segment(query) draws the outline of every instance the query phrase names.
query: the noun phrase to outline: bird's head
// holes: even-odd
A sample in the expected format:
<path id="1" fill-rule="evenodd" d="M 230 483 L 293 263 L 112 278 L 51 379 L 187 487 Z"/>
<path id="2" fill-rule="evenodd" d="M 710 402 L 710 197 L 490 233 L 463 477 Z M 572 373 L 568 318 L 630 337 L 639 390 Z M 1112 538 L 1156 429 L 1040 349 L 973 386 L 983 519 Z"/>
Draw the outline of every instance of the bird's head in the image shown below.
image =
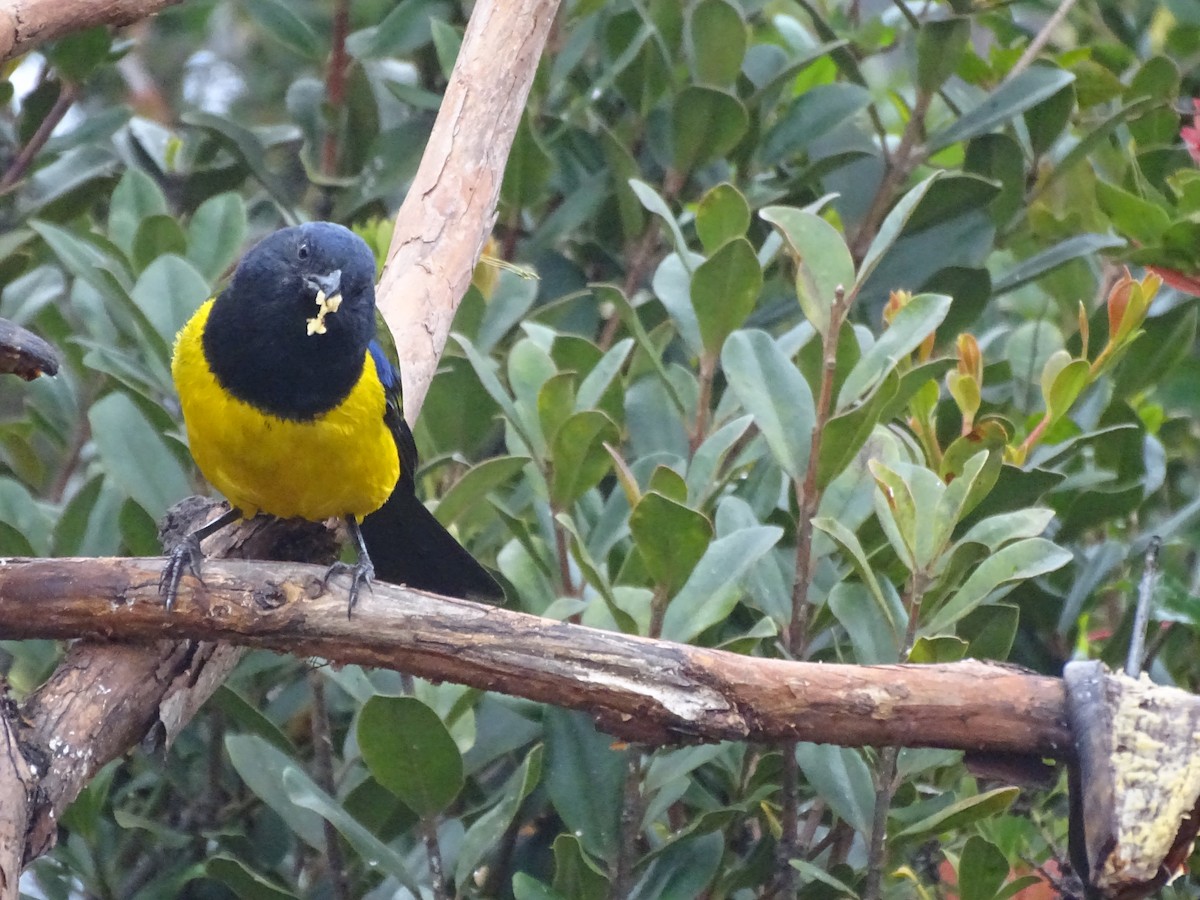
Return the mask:
<path id="1" fill-rule="evenodd" d="M 251 304 L 242 311 L 270 318 L 276 328 L 296 331 L 315 342 L 326 335 L 369 336 L 374 330 L 374 256 L 366 243 L 346 227 L 328 222 L 315 222 L 279 230 L 266 237 L 247 252 L 237 268 L 227 292 L 241 303 Z"/>

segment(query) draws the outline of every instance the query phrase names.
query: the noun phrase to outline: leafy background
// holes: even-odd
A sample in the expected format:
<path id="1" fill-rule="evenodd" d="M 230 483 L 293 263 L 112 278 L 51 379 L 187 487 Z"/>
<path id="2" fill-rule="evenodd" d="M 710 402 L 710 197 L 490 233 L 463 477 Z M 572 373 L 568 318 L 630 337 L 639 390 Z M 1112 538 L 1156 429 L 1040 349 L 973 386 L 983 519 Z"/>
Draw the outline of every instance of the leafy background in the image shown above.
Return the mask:
<path id="1" fill-rule="evenodd" d="M 1045 3 L 567 0 L 552 35 L 506 173 L 491 255 L 516 266 L 482 265 L 418 424 L 421 489 L 446 524 L 514 586 L 513 606 L 539 615 L 756 655 L 852 662 L 1002 659 L 1055 675 L 1072 656 L 1121 660 L 1129 639 L 1130 597 L 1150 534 L 1166 540 L 1148 663 L 1154 678 L 1195 690 L 1197 649 L 1196 312 L 1185 276 L 1200 269 L 1200 176 L 1179 131 L 1199 86 L 1200 14 L 1188 0 L 1083 0 L 1031 60 L 1024 55 L 1052 9 Z M 1066 787 L 1026 788 L 972 774 L 957 752 L 733 744 L 663 749 L 617 745 L 581 715 L 445 684 L 255 652 L 164 757 L 139 754 L 103 770 L 64 819 L 59 848 L 33 865 L 24 888 L 40 897 L 366 897 L 441 896 L 711 898 L 768 896 L 793 877 L 801 896 L 1038 897 L 1065 872 Z M 155 522 L 173 501 L 202 487 L 184 444 L 168 368 L 172 335 L 254 238 L 286 223 L 322 216 L 352 224 L 382 254 L 462 37 L 467 9 L 444 0 L 192 0 L 118 34 L 85 30 L 6 65 L 0 91 L 0 313 L 54 341 L 67 357 L 62 373 L 0 394 L 0 553 L 43 555 L 156 554 Z M 17 697 L 34 688 L 56 662 L 56 644 L 2 641 L 0 663 Z M 314 722 L 332 722 L 331 791 L 314 774 Z M 346 82 L 330 86 L 328 60 L 339 14 L 348 15 Z M 1189 896 L 1196 882 L 1185 878 L 1164 895 Z"/>

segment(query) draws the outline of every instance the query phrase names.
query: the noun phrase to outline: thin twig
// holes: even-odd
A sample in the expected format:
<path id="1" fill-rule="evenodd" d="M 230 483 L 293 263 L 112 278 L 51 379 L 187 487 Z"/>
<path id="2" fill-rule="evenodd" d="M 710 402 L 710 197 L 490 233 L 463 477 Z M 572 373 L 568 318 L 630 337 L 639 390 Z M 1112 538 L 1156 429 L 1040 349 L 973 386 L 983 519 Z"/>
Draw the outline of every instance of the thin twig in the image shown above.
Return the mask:
<path id="1" fill-rule="evenodd" d="M 896 778 L 898 766 L 898 747 L 884 747 L 880 752 L 880 761 L 876 787 L 875 805 L 867 861 L 867 874 L 861 900 L 878 900 L 881 896 L 882 879 L 886 852 L 887 820 L 896 787 Z"/>
<path id="2" fill-rule="evenodd" d="M 445 881 L 444 870 L 437 830 L 437 823 L 435 818 L 422 818 L 420 824 L 427 855 L 432 884 L 433 893 L 435 900 L 451 900 Z"/>
<path id="3" fill-rule="evenodd" d="M 345 101 L 346 72 L 349 60 L 345 46 L 349 25 L 349 14 L 350 0 L 336 0 L 331 26 L 331 50 L 327 66 L 325 87 L 327 116 L 318 165 L 322 175 L 329 179 L 337 175 L 338 171 Z M 316 210 L 318 218 L 325 219 L 332 215 L 334 202 L 334 190 L 330 181 L 326 181 L 319 189 Z"/>
<path id="4" fill-rule="evenodd" d="M 1063 0 L 1058 8 L 1049 18 L 1018 60 L 1006 75 L 1002 83 L 1006 83 L 1012 80 L 1028 68 L 1036 59 L 1038 55 L 1048 42 L 1052 33 L 1062 22 L 1075 4 L 1077 0 Z"/>
<path id="5" fill-rule="evenodd" d="M 24 176 L 38 153 L 50 138 L 54 130 L 66 114 L 78 96 L 78 88 L 74 83 L 64 83 L 55 102 L 25 146 L 20 151 L 0 178 L 0 192 L 7 191 Z"/>
<path id="6" fill-rule="evenodd" d="M 330 796 L 336 796 L 333 772 L 332 745 L 324 681 L 324 677 L 320 671 L 313 669 L 308 672 L 308 681 L 312 696 L 311 715 L 311 724 L 313 740 L 313 780 Z M 327 864 L 332 894 L 335 900 L 349 900 L 350 895 L 345 863 L 337 830 L 329 819 L 322 819 Z"/>
<path id="7" fill-rule="evenodd" d="M 1137 677 L 1142 669 L 1145 656 L 1145 642 L 1158 566 L 1158 558 L 1162 543 L 1160 537 L 1156 535 L 1151 538 L 1145 554 L 1142 574 L 1138 587 L 1137 602 L 1125 669 L 1126 676 Z"/>
<path id="8" fill-rule="evenodd" d="M 927 91 L 919 90 L 900 143 L 892 157 L 870 207 L 859 226 L 851 245 L 852 256 L 856 260 L 861 260 L 875 237 L 891 205 L 893 195 L 925 156 L 918 148 L 918 141 L 924 133 L 924 121 L 933 96 Z"/>
<path id="9" fill-rule="evenodd" d="M 822 339 L 823 365 L 807 468 L 803 481 L 794 481 L 798 507 L 796 569 L 793 585 L 791 618 L 785 637 L 785 648 L 792 658 L 801 659 L 806 652 L 811 608 L 808 596 L 813 574 L 812 542 L 813 534 L 812 520 L 818 514 L 822 493 L 817 481 L 823 434 L 832 412 L 839 337 L 852 297 L 839 285 L 830 310 L 828 327 Z M 796 873 L 789 860 L 800 856 L 799 827 L 799 799 L 800 769 L 795 757 L 795 743 L 783 744 L 781 835 L 777 856 L 776 885 L 781 896 L 794 893 Z"/>
<path id="10" fill-rule="evenodd" d="M 623 786 L 622 808 L 620 824 L 620 838 L 615 869 L 611 886 L 610 896 L 616 900 L 622 900 L 630 895 L 634 882 L 634 868 L 637 856 L 638 840 L 643 813 L 641 754 L 635 747 L 629 747 Z"/>

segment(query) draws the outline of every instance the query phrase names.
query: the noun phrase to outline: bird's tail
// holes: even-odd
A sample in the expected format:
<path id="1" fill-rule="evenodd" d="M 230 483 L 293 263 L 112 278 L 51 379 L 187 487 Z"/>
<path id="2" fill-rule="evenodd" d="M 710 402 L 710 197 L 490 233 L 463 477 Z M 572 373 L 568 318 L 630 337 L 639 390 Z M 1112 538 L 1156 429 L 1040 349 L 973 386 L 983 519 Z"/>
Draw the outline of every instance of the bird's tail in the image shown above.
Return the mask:
<path id="1" fill-rule="evenodd" d="M 446 596 L 497 603 L 505 601 L 505 594 L 496 579 L 450 535 L 402 480 L 385 504 L 362 521 L 361 528 L 377 577 L 385 581 Z"/>

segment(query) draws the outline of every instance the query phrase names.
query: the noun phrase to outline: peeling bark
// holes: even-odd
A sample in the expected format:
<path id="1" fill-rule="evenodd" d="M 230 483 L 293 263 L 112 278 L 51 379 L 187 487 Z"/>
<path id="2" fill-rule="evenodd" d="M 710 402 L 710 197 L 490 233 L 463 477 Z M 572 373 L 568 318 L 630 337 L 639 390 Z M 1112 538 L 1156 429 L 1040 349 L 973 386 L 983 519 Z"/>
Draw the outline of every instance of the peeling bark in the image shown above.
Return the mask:
<path id="1" fill-rule="evenodd" d="M 244 651 L 240 646 L 182 639 L 188 636 L 161 629 L 138 643 L 113 643 L 120 630 L 94 621 L 95 627 L 62 637 L 93 637 L 73 644 L 48 681 L 19 707 L 9 702 L 0 709 L 0 738 L 7 748 L 0 756 L 0 900 L 17 897 L 17 882 L 22 866 L 50 850 L 56 841 L 58 819 L 99 768 L 138 745 L 167 746 L 235 666 Z M 204 546 L 208 554 L 333 560 L 337 544 L 333 534 L 319 524 L 281 523 L 264 517 L 215 534 Z M 138 582 L 121 587 L 92 607 L 91 615 L 102 619 L 118 608 L 126 591 L 159 608 L 157 574 L 143 574 Z M 211 516 L 217 505 L 212 501 L 194 497 L 177 506 L 168 517 L 166 531 L 176 536 L 193 529 Z M 40 617 L 44 611 L 36 598 L 5 597 L 0 606 L 15 601 L 12 611 L 27 620 Z M 62 570 L 43 585 L 52 592 L 70 591 L 80 574 Z M 0 623 L 0 635 L 13 639 L 24 635 L 23 630 Z"/>
<path id="2" fill-rule="evenodd" d="M 802 740 L 851 745 L 906 745 L 1062 757 L 1072 754 L 1061 681 L 1009 667 L 968 661 L 949 665 L 867 666 L 803 663 L 753 657 L 602 631 L 378 583 L 347 620 L 343 585 L 321 586 L 324 570 L 313 565 L 208 561 L 203 584 L 185 577 L 175 611 L 167 615 L 157 599 L 160 559 L 7 560 L 0 565 L 0 634 L 16 638 L 88 636 L 146 642 L 186 636 L 400 671 L 429 679 L 450 681 L 589 712 L 601 728 L 626 740 L 655 745 L 736 739 L 755 741 Z"/>

